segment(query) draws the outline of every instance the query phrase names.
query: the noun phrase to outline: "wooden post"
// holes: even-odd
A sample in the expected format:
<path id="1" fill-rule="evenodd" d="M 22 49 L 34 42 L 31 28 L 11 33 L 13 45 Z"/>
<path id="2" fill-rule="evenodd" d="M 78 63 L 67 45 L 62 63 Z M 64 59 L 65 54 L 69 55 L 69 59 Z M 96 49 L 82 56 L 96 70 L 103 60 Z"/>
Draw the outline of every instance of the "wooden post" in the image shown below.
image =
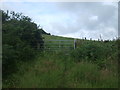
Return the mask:
<path id="1" fill-rule="evenodd" d="M 76 47 L 76 39 L 74 39 L 74 50 Z"/>

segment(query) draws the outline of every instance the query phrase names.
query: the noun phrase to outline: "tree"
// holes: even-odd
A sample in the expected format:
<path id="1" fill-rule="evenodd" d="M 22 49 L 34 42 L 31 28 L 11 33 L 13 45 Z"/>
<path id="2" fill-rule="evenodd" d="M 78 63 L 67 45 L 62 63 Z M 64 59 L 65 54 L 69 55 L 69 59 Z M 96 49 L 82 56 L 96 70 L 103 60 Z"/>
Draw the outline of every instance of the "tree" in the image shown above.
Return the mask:
<path id="1" fill-rule="evenodd" d="M 6 78 L 17 70 L 17 63 L 19 63 L 21 61 L 28 61 L 33 59 L 36 53 L 38 48 L 38 43 L 42 48 L 44 45 L 43 38 L 42 38 L 40 29 L 38 29 L 37 24 L 33 22 L 32 21 L 30 17 L 22 15 L 22 13 L 16 13 L 13 11 L 9 13 L 9 11 L 5 12 L 2 10 L 0 10 L 0 11 L 2 14 L 2 38 L 3 44 L 2 42 L 3 50 L 3 57 L 2 61 L 3 67 L 3 79 L 7 79 Z M 42 51 L 41 49 L 40 51 Z"/>

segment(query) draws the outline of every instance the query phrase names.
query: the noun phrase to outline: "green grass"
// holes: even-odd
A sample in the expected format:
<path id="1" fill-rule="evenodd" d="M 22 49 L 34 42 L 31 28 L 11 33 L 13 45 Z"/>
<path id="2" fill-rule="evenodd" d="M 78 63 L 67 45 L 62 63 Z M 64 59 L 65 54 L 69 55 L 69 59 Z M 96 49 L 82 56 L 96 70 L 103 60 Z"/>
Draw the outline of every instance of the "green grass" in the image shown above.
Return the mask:
<path id="1" fill-rule="evenodd" d="M 48 51 L 55 51 L 58 50 L 56 51 L 60 50 L 58 51 L 65 50 L 63 51 L 74 49 L 74 38 L 69 38 L 57 36 L 43 35 L 44 41 L 44 49 Z M 64 41 L 59 41 L 59 40 L 63 40 Z M 50 42 L 50 40 L 51 40 L 51 41 Z"/>
<path id="2" fill-rule="evenodd" d="M 28 62 L 19 64 L 19 69 L 17 73 L 15 73 L 7 83 L 3 83 L 3 87 L 32 88 L 117 88 L 118 86 L 118 82 L 117 63 L 117 57 L 116 46 L 115 46 L 111 48 L 111 45 L 115 44 L 115 42 L 110 42 L 106 43 L 100 42 L 96 42 L 85 40 L 76 40 L 80 43 L 77 43 L 78 45 L 77 49 L 66 52 L 62 50 L 62 49 L 55 52 L 51 52 L 45 51 L 44 52 L 39 54 L 37 58 L 32 62 Z M 80 49 L 82 46 L 82 48 L 86 48 L 93 44 L 96 46 L 92 48 L 98 47 L 101 47 L 101 49 L 104 49 L 102 53 L 101 55 L 100 53 L 98 54 L 102 56 L 101 60 L 98 56 L 98 60 L 93 62 L 91 58 L 90 58 L 85 54 L 83 54 L 85 58 L 81 58 L 80 54 L 82 52 L 88 53 L 88 51 L 84 49 Z M 60 40 L 58 39 L 69 40 L 67 39 L 73 40 L 73 38 L 69 38 L 54 36 L 44 35 L 45 40 L 53 39 Z M 107 57 L 103 55 L 102 54 L 105 54 L 107 50 L 106 49 L 110 49 L 111 53 L 109 51 L 109 55 Z M 92 49 L 91 48 L 91 53 L 93 53 Z M 79 55 L 80 57 L 76 57 Z M 99 49 L 97 48 L 94 50 Z M 50 42 L 53 43 L 55 42 Z M 74 54 L 74 58 L 73 56 Z"/>
<path id="3" fill-rule="evenodd" d="M 56 39 L 61 40 L 59 39 L 66 40 L 74 40 L 74 38 L 71 38 L 59 36 L 49 35 L 42 35 L 45 40 Z"/>
<path id="4" fill-rule="evenodd" d="M 118 73 L 116 72 L 114 72 L 108 69 L 104 70 L 105 69 L 100 70 L 98 65 L 90 62 L 83 62 L 75 63 L 71 58 L 67 56 L 62 54 L 62 56 L 61 57 L 61 52 L 57 53 L 47 53 L 45 52 L 38 57 L 34 64 L 28 65 L 25 64 L 21 67 L 20 68 L 21 71 L 13 76 L 16 81 L 16 85 L 15 83 L 14 87 L 25 88 L 62 88 L 70 88 L 68 87 L 75 88 L 116 88 L 117 86 L 117 75 L 114 75 Z M 22 72 L 24 73 L 21 73 Z"/>

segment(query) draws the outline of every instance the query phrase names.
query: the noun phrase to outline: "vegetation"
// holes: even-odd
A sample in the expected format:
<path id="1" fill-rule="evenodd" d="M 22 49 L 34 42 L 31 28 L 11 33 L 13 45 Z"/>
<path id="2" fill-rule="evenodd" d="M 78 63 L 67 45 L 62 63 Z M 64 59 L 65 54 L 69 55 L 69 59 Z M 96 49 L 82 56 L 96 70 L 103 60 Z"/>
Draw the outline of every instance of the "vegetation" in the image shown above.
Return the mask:
<path id="1" fill-rule="evenodd" d="M 110 41 L 106 42 L 100 41 L 85 40 L 77 39 L 77 45 L 76 49 L 73 49 L 73 42 L 71 42 L 71 49 L 70 47 L 68 52 L 63 48 L 66 42 L 63 43 L 59 50 L 54 51 L 54 50 L 49 52 L 45 49 L 39 49 L 38 51 L 37 45 L 38 45 L 38 41 L 42 41 L 42 42 L 39 42 L 40 46 L 43 47 L 46 45 L 50 48 L 53 46 L 49 44 L 48 40 L 53 39 L 58 40 L 62 39 L 63 40 L 74 40 L 74 38 L 68 38 L 50 35 L 42 35 L 38 32 L 42 32 L 38 28 L 36 24 L 30 21 L 23 21 L 26 22 L 23 26 L 22 17 L 21 19 L 10 18 L 3 22 L 3 76 L 6 76 L 3 80 L 3 88 L 9 87 L 16 88 L 117 88 L 118 86 L 118 54 L 119 40 L 115 41 Z M 53 44 L 57 43 L 56 41 L 52 41 L 49 43 Z M 7 76 L 4 74 L 9 73 L 12 75 Z M 12 71 L 12 70 L 16 71 L 16 73 L 10 73 L 14 71 Z M 4 17 L 6 16 L 5 12 L 3 12 Z M 17 67 L 14 70 L 13 67 Z M 14 20 L 14 24 L 11 24 L 13 22 Z M 43 39 L 44 37 L 44 42 L 43 44 Z M 13 26 L 15 25 L 16 24 L 14 28 Z M 25 29 L 23 28 L 26 27 Z"/>
<path id="2" fill-rule="evenodd" d="M 46 32 L 41 28 L 40 30 L 41 34 L 46 35 L 51 35 L 51 34 Z"/>
<path id="3" fill-rule="evenodd" d="M 40 31 L 35 23 L 27 16 L 22 15 L 22 13 L 16 13 L 13 11 L 9 13 L 9 11 L 5 12 L 1 10 L 0 9 L 0 13 L 2 13 L 2 32 L 3 40 L 2 44 L 3 48 L 3 58 L 2 62 L 3 66 L 3 80 L 5 79 L 11 74 L 16 71 L 18 67 L 17 68 L 17 63 L 21 62 L 22 61 L 28 61 L 33 59 L 37 51 L 37 49 L 40 49 L 41 52 L 41 50 L 42 49 L 38 48 L 38 44 L 42 47 L 44 42 L 43 41 Z"/>

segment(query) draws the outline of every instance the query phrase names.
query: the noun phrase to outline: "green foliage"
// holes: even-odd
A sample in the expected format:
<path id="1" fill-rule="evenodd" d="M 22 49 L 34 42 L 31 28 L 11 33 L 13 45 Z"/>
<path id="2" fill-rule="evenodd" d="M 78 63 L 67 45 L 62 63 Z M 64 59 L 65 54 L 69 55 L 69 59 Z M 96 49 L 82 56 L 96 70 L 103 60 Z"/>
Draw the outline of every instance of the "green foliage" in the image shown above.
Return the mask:
<path id="1" fill-rule="evenodd" d="M 27 61 L 32 60 L 33 57 L 34 59 L 35 54 L 35 50 L 31 48 L 29 47 L 31 46 L 25 46 L 27 47 L 23 47 L 21 51 L 20 51 L 18 56 L 19 56 L 21 61 Z"/>
<path id="2" fill-rule="evenodd" d="M 100 71 L 99 73 L 98 66 L 95 64 L 94 64 L 86 62 L 82 62 L 77 64 L 70 70 L 70 75 L 69 73 L 68 78 L 70 78 L 70 81 L 68 82 L 73 82 L 72 85 L 72 87 L 82 88 L 87 87 L 91 87 L 95 86 L 99 79 Z M 87 85 L 89 86 L 86 86 Z"/>
<path id="3" fill-rule="evenodd" d="M 16 68 L 12 69 L 14 68 L 12 67 L 16 67 L 16 61 L 15 60 L 19 57 L 15 56 L 17 55 L 17 53 L 13 48 L 12 46 L 7 45 L 3 45 L 3 55 L 2 53 L 3 57 L 2 60 L 3 68 L 2 66 L 3 73 L 2 73 L 4 78 L 5 76 L 6 78 L 7 74 L 9 74 L 14 71 L 16 70 Z"/>
<path id="4" fill-rule="evenodd" d="M 47 35 L 51 35 L 52 34 L 45 32 L 41 27 L 40 32 L 41 30 L 41 34 Z"/>
<path id="5" fill-rule="evenodd" d="M 100 42 L 94 41 L 96 42 L 85 40 L 80 40 L 76 49 L 72 51 L 66 52 L 62 49 L 54 52 L 48 52 L 46 51 L 38 53 L 37 51 L 38 47 L 39 44 L 40 46 L 40 50 L 38 51 L 42 51 L 42 46 L 43 48 L 44 43 L 42 39 L 41 33 L 46 33 L 40 30 L 42 29 L 38 29 L 37 25 L 28 17 L 24 16 L 20 13 L 11 12 L 10 16 L 8 16 L 8 12 L 1 11 L 3 16 L 3 25 L 2 23 L 3 29 L 2 28 L 3 36 L 3 63 L 2 61 L 3 67 L 3 88 L 9 87 L 9 88 L 13 87 L 14 88 L 59 88 L 111 88 L 117 88 L 118 86 L 117 60 L 118 53 L 117 49 L 118 49 L 119 45 L 119 40 L 118 40 L 114 42 L 113 41 L 105 43 L 104 42 Z M 55 36 L 46 35 L 42 35 L 46 41 L 50 39 L 56 39 L 73 40 L 73 38 L 67 38 Z M 45 42 L 49 47 L 48 42 Z M 16 73 L 12 73 L 16 71 L 18 71 Z M 118 47 L 117 47 L 116 42 L 118 45 Z M 37 58 L 34 57 L 37 56 Z M 53 43 L 55 42 L 50 42 Z"/>
<path id="6" fill-rule="evenodd" d="M 17 63 L 21 62 L 22 61 L 28 61 L 33 59 L 37 53 L 36 53 L 38 49 L 40 49 L 41 52 L 42 50 L 40 47 L 44 48 L 43 47 L 44 43 L 40 32 L 42 32 L 38 28 L 36 23 L 32 22 L 31 18 L 30 18 L 27 16 L 22 15 L 22 13 L 16 13 L 13 11 L 9 13 L 9 11 L 7 11 L 7 13 L 1 10 L 0 11 L 2 14 L 2 31 L 3 39 L 2 37 L 3 45 L 3 64 L 3 79 L 5 79 L 17 70 Z M 37 46 L 40 45 L 39 47 Z"/>
<path id="7" fill-rule="evenodd" d="M 109 55 L 111 55 L 111 47 L 109 47 L 105 45 L 104 46 L 104 42 L 102 46 L 100 43 L 95 43 L 97 44 L 90 42 L 89 43 L 81 45 L 80 47 L 76 48 L 76 50 L 74 50 L 71 54 L 72 57 L 76 60 L 78 60 L 75 62 L 79 62 L 83 60 L 89 60 L 87 61 L 97 62 L 95 61 L 100 60 L 108 58 Z"/>
<path id="8" fill-rule="evenodd" d="M 117 71 L 114 67 L 114 69 L 109 69 L 108 67 L 105 69 L 100 70 L 98 64 L 92 63 L 93 62 L 84 61 L 77 63 L 74 62 L 72 58 L 68 54 L 67 57 L 64 53 L 60 52 L 48 53 L 50 52 L 43 52 L 36 58 L 34 62 L 31 62 L 31 64 L 27 62 L 22 64 L 23 65 L 19 67 L 19 69 L 18 73 L 13 75 L 14 76 L 13 80 L 11 80 L 12 85 L 5 86 L 5 84 L 4 83 L 4 87 L 8 87 L 27 88 L 117 88 L 118 86 L 118 82 Z M 115 66 L 116 68 L 116 64 L 111 64 L 111 66 Z"/>

